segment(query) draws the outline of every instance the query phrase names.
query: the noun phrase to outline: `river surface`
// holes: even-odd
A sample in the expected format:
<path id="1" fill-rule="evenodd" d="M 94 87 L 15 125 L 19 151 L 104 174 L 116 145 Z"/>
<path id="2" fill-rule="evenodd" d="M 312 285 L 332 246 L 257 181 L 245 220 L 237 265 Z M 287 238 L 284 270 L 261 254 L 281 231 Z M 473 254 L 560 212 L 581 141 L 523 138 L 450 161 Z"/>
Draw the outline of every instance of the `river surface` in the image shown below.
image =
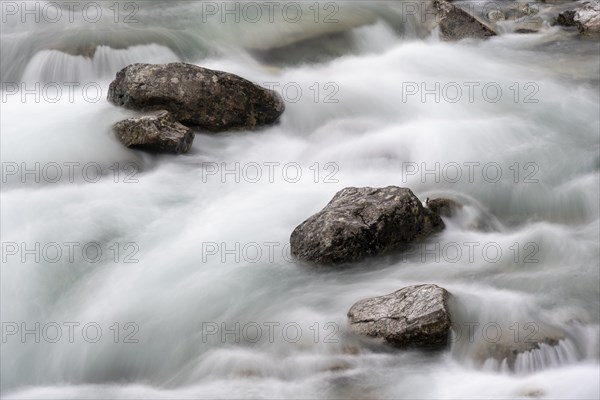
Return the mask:
<path id="1" fill-rule="evenodd" d="M 235 3 L 178 1 L 148 2 L 102 2 L 102 17 L 96 21 L 94 2 L 80 2 L 71 15 L 45 2 L 22 2 L 16 10 L 3 7 L 1 147 L 2 162 L 1 387 L 4 398 L 359 398 L 598 398 L 600 366 L 599 209 L 600 52 L 598 40 L 587 40 L 548 24 L 537 34 L 505 34 L 483 41 L 444 42 L 400 2 L 298 2 L 300 11 L 280 5 L 235 9 Z M 119 69 L 134 62 L 161 63 L 179 61 L 231 72 L 280 92 L 287 106 L 278 124 L 253 132 L 197 133 L 191 152 L 181 156 L 155 155 L 124 148 L 110 131 L 112 124 L 136 113 L 106 102 L 107 87 Z M 444 195 L 466 204 L 440 234 L 405 254 L 372 259 L 344 268 L 313 268 L 290 259 L 288 241 L 293 228 L 325 205 L 344 186 L 392 186 L 410 187 L 422 201 Z M 421 283 L 434 283 L 451 291 L 454 332 L 446 351 L 395 350 L 349 334 L 346 313 L 355 301 Z M 508 362 L 484 355 L 494 346 L 516 346 L 530 338 L 556 338 L 554 345 L 544 343 Z M 39 6 L 40 21 L 19 8 Z"/>

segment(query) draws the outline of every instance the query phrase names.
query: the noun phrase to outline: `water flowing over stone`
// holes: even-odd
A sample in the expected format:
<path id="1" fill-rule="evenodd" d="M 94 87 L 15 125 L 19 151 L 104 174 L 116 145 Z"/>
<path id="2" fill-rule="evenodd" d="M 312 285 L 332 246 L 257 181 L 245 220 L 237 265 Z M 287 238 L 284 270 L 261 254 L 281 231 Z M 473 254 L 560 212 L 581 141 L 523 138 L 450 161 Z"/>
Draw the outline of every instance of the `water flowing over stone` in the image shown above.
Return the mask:
<path id="1" fill-rule="evenodd" d="M 600 242 L 599 43 L 573 28 L 553 24 L 560 12 L 581 8 L 586 1 L 452 1 L 484 22 L 488 13 L 499 8 L 503 14 L 491 14 L 495 37 L 454 41 L 440 40 L 440 27 L 429 26 L 433 1 L 214 2 L 173 0 L 56 2 L 0 1 L 1 152 L 2 166 L 0 233 L 2 239 L 0 397 L 10 399 L 152 398 L 457 399 L 501 398 L 598 399 L 600 364 Z M 280 93 L 287 107 L 274 124 L 252 131 L 240 127 L 215 135 L 204 129 L 195 130 L 193 147 L 183 156 L 130 149 L 119 140 L 111 126 L 142 113 L 105 101 L 111 83 L 123 68 L 133 64 L 185 63 L 216 71 L 225 71 Z M 442 218 L 446 228 L 401 250 L 363 258 L 346 267 L 314 267 L 290 256 L 290 235 L 296 226 L 320 210 L 343 188 L 383 187 L 409 187 L 429 215 L 439 199 L 451 199 L 463 205 Z M 452 329 L 447 343 L 433 351 L 419 347 L 396 348 L 380 338 L 354 334 L 347 314 L 354 303 L 425 283 L 447 289 Z M 537 348 L 512 344 L 525 341 L 538 325 Z M 539 18 L 535 34 L 514 34 Z M 65 3 L 60 21 L 50 22 L 56 6 Z M 536 15 L 519 17 L 524 7 L 538 8 Z M 102 9 L 101 20 L 92 23 L 97 6 Z M 294 24 L 296 2 L 303 12 Z M 53 103 L 58 84 L 63 94 Z M 35 9 L 45 12 L 36 23 Z"/>

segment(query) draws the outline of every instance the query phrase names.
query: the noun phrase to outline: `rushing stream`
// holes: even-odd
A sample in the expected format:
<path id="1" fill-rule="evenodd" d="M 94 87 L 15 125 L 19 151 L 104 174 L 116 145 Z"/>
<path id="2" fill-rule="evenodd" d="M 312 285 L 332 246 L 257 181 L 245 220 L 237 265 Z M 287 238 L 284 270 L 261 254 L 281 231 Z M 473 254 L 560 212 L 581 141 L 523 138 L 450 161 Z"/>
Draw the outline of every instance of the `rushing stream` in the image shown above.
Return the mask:
<path id="1" fill-rule="evenodd" d="M 260 18 L 248 7 L 238 23 L 223 8 L 247 3 L 184 1 L 105 2 L 101 19 L 91 23 L 97 3 L 77 2 L 70 21 L 67 7 L 59 18 L 45 1 L 14 2 L 18 10 L 2 5 L 2 101 L 1 105 L 2 209 L 1 319 L 2 323 L 1 388 L 4 398 L 528 398 L 600 398 L 599 176 L 600 164 L 600 44 L 547 23 L 534 34 L 506 33 L 484 41 L 443 42 L 401 2 L 297 2 L 303 13 L 298 22 L 290 22 L 297 10 L 273 4 L 273 19 L 262 1 Z M 287 104 L 278 124 L 260 130 L 215 134 L 197 133 L 191 152 L 181 156 L 157 155 L 127 149 L 115 138 L 110 125 L 136 113 L 106 102 L 108 86 L 118 70 L 134 62 L 161 63 L 177 61 L 230 72 L 280 92 Z M 408 186 L 423 201 L 441 195 L 458 199 L 466 205 L 438 236 L 406 253 L 371 259 L 346 268 L 313 268 L 290 259 L 288 243 L 293 228 L 320 209 L 344 186 Z M 453 337 L 446 351 L 396 350 L 350 334 L 345 313 L 359 299 L 386 294 L 417 283 L 436 283 L 452 293 Z M 512 364 L 490 357 L 490 347 L 522 343 L 533 336 L 543 339 L 536 349 L 517 354 Z M 37 7 L 48 15 L 22 15 L 21 7 Z"/>

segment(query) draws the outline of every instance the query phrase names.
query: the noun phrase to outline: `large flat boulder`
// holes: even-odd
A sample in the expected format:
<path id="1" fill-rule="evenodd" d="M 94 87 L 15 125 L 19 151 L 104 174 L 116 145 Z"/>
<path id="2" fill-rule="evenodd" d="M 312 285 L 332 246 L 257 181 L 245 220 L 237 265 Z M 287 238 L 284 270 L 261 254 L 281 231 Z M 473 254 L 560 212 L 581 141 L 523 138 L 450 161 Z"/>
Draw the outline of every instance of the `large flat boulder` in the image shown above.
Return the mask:
<path id="1" fill-rule="evenodd" d="M 163 109 L 168 111 L 181 123 L 215 132 L 236 129 L 253 129 L 260 126 L 274 123 L 282 113 L 285 107 L 282 99 L 276 92 L 264 88 L 234 74 L 208 69 L 185 63 L 173 63 L 169 64 L 132 64 L 118 72 L 116 78 L 110 85 L 107 99 L 117 105 L 141 111 Z"/>
<path id="2" fill-rule="evenodd" d="M 290 237 L 291 254 L 301 260 L 321 264 L 338 264 L 358 261 L 368 256 L 384 254 L 391 251 L 405 249 L 411 244 L 442 230 L 445 226 L 439 215 L 424 207 L 421 202 L 410 189 L 393 186 L 383 188 L 357 187 L 345 188 L 337 193 L 324 209 L 309 218 L 294 229 Z"/>
<path id="3" fill-rule="evenodd" d="M 451 327 L 450 314 L 447 303 L 450 294 L 444 289 L 436 285 L 429 284 L 406 287 L 388 295 L 360 300 L 351 307 L 348 314 L 351 329 L 354 333 L 375 338 L 400 348 L 414 347 L 423 348 L 443 347 L 447 344 Z"/>
<path id="4" fill-rule="evenodd" d="M 192 145 L 195 135 L 191 129 L 175 121 L 170 113 L 164 109 L 159 111 L 151 112 L 137 116 L 118 122 L 113 126 L 113 130 L 119 139 L 125 146 L 138 149 L 154 152 L 179 154 L 188 152 Z"/>

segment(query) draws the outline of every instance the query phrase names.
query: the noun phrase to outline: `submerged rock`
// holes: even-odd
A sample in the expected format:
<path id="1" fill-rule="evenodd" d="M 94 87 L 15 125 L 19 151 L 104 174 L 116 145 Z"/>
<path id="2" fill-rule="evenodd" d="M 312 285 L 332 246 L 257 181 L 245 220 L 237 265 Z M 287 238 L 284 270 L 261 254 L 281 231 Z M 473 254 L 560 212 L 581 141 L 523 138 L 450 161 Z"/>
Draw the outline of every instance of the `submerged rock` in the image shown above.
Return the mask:
<path id="1" fill-rule="evenodd" d="M 452 217 L 458 210 L 462 209 L 463 205 L 456 201 L 451 199 L 445 198 L 437 198 L 430 200 L 428 199 L 427 203 L 427 207 L 438 215 L 448 217 Z"/>
<path id="2" fill-rule="evenodd" d="M 284 110 L 285 106 L 280 96 L 273 91 L 259 86 L 234 74 L 212 70 L 185 63 L 173 63 L 169 64 L 133 64 L 118 72 L 116 78 L 109 86 L 108 100 L 118 105 L 137 110 L 149 110 L 164 109 L 172 113 L 176 120 L 187 125 L 196 126 L 211 131 L 223 131 L 233 129 L 253 129 L 260 126 L 274 123 Z"/>
<path id="3" fill-rule="evenodd" d="M 437 13 L 437 19 L 439 22 L 440 35 L 443 40 L 452 41 L 460 40 L 466 38 L 486 39 L 497 34 L 490 26 L 456 5 L 451 3 L 446 0 L 434 0 L 433 6 Z"/>
<path id="4" fill-rule="evenodd" d="M 506 3 L 502 2 L 503 3 L 494 3 L 483 9 L 493 8 L 485 14 L 485 20 L 486 20 L 492 23 L 505 20 L 514 21 L 537 14 L 539 10 L 537 6 L 533 4 L 518 2 L 510 2 Z"/>
<path id="5" fill-rule="evenodd" d="M 444 347 L 447 343 L 451 327 L 450 314 L 448 308 L 447 301 L 450 295 L 445 289 L 433 284 L 426 284 L 406 287 L 388 295 L 360 300 L 351 307 L 348 313 L 351 330 L 357 334 L 377 338 L 392 345 L 403 348 L 410 347 Z"/>
<path id="6" fill-rule="evenodd" d="M 477 361 L 482 363 L 490 359 L 496 360 L 500 364 L 506 364 L 509 369 L 515 369 L 515 364 L 519 355 L 542 349 L 543 345 L 546 345 L 555 348 L 564 337 L 541 337 L 534 340 L 524 341 L 526 340 L 508 342 L 490 343 L 486 342 L 480 346 L 475 356 Z"/>
<path id="7" fill-rule="evenodd" d="M 448 197 L 427 198 L 426 203 L 427 208 L 447 221 L 451 220 L 454 225 L 463 229 L 476 230 L 488 232 L 497 232 L 502 230 L 502 225 L 498 219 L 488 210 L 482 205 L 475 200 L 464 195 L 453 194 L 454 198 Z"/>
<path id="8" fill-rule="evenodd" d="M 531 372 L 545 368 L 555 367 L 565 362 L 574 362 L 579 358 L 578 349 L 563 330 L 543 324 L 531 322 L 523 326 L 523 332 L 514 331 L 507 334 L 490 337 L 486 340 L 481 340 L 474 353 L 474 358 L 477 363 L 494 369 L 521 372 Z"/>
<path id="9" fill-rule="evenodd" d="M 189 128 L 175 121 L 170 113 L 165 110 L 161 110 L 134 117 L 118 122 L 113 126 L 113 130 L 124 145 L 128 147 L 141 149 L 154 152 L 161 152 L 179 154 L 187 152 L 191 147 L 195 136 L 193 131 Z"/>
<path id="10" fill-rule="evenodd" d="M 295 228 L 290 237 L 291 254 L 301 260 L 322 264 L 337 264 L 357 261 L 372 255 L 378 255 L 395 250 L 402 250 L 412 243 L 444 229 L 444 223 L 438 215 L 424 207 L 410 189 L 393 186 L 384 188 L 375 188 L 365 187 L 361 188 L 349 187 L 338 192 L 323 210 L 312 216 Z"/>

